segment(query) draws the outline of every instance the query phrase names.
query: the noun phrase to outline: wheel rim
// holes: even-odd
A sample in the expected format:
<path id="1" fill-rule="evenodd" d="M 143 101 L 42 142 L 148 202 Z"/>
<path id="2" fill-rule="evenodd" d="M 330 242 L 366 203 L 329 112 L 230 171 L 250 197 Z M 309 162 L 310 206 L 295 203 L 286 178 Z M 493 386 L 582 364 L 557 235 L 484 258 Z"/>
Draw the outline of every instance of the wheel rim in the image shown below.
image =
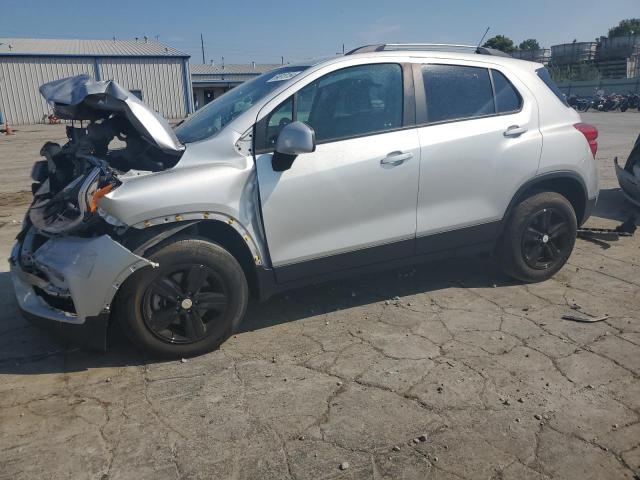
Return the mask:
<path id="1" fill-rule="evenodd" d="M 565 217 L 559 210 L 552 208 L 545 208 L 534 214 L 525 227 L 522 242 L 522 251 L 525 262 L 532 268 L 539 270 L 551 269 L 564 259 L 570 246 L 570 227 Z"/>
<path id="2" fill-rule="evenodd" d="M 229 297 L 225 284 L 215 270 L 200 263 L 176 266 L 158 276 L 146 289 L 143 296 L 142 311 L 145 323 L 152 333 L 165 341 L 172 343 L 194 343 L 208 336 L 219 334 L 224 323 L 219 320 L 226 314 L 229 302 Z"/>

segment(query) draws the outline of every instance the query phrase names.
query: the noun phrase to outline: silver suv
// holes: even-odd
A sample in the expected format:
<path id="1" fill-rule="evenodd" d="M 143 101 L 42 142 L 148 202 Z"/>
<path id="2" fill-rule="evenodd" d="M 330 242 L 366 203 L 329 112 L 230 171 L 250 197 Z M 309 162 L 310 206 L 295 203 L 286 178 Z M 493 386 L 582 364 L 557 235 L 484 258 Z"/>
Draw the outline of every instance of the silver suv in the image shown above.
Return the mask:
<path id="1" fill-rule="evenodd" d="M 564 265 L 574 246 L 577 227 L 587 219 L 598 195 L 595 161 L 597 131 L 568 106 L 543 65 L 514 59 L 489 49 L 446 45 L 382 45 L 361 47 L 342 57 L 279 68 L 241 85 L 207 105 L 174 129 L 115 81 L 96 82 L 84 75 L 42 85 L 41 92 L 60 118 L 71 120 L 66 145 L 46 143 L 32 171 L 34 200 L 11 256 L 13 282 L 20 308 L 32 320 L 55 326 L 91 347 L 105 348 L 109 323 L 119 321 L 134 342 L 152 354 L 179 357 L 210 351 L 222 343 L 242 320 L 251 293 L 261 300 L 283 290 L 360 272 L 471 252 L 492 252 L 507 274 L 528 283 L 549 279 Z"/>

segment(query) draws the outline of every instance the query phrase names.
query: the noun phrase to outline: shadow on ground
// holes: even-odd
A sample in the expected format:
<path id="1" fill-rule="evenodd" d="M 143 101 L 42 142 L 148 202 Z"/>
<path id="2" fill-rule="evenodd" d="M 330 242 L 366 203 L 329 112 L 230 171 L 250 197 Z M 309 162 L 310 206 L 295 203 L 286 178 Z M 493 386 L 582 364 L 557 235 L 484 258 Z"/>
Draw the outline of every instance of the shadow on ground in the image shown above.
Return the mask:
<path id="1" fill-rule="evenodd" d="M 258 330 L 335 311 L 353 308 L 399 297 L 405 297 L 458 286 L 480 288 L 490 288 L 513 285 L 513 281 L 501 274 L 489 259 L 469 258 L 436 262 L 360 276 L 344 280 L 325 283 L 280 294 L 261 304 L 251 302 L 246 316 L 237 333 Z M 109 352 L 85 351 L 47 331 L 39 329 L 25 321 L 20 315 L 14 297 L 9 273 L 3 271 L 0 275 L 0 373 L 15 374 L 47 374 L 77 371 L 92 368 L 121 367 L 151 363 L 158 360 L 148 358 L 132 346 L 117 328 L 111 328 L 109 334 Z M 618 188 L 600 190 L 599 202 L 592 216 L 622 222 L 634 215 L 640 217 L 640 212 L 627 202 Z M 608 239 L 584 238 L 605 248 L 609 248 Z"/>
<path id="2" fill-rule="evenodd" d="M 267 328 L 284 323 L 296 321 L 334 311 L 348 309 L 377 302 L 454 287 L 497 288 L 515 283 L 500 273 L 489 259 L 457 259 L 425 264 L 356 277 L 342 281 L 330 282 L 300 289 L 278 295 L 263 303 L 251 302 L 245 319 L 237 333 Z M 150 359 L 134 348 L 124 337 L 118 328 L 110 328 L 108 353 L 85 351 L 47 331 L 31 325 L 20 316 L 14 297 L 9 273 L 4 272 L 0 274 L 0 308 L 2 308 L 0 328 L 0 374 L 29 374 L 33 375 L 71 372 L 93 368 L 120 367 L 152 363 L 158 359 Z"/>
<path id="3" fill-rule="evenodd" d="M 596 217 L 622 222 L 633 216 L 640 219 L 640 210 L 626 200 L 620 188 L 609 188 L 600 190 L 597 204 L 592 215 Z"/>

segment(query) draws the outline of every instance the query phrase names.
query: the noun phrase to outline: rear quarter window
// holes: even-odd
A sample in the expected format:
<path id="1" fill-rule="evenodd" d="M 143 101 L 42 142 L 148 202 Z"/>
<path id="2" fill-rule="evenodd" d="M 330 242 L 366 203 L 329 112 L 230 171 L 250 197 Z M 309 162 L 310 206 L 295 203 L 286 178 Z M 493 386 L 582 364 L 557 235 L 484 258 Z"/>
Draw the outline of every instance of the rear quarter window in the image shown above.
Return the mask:
<path id="1" fill-rule="evenodd" d="M 547 69 L 543 67 L 536 70 L 537 75 L 562 103 L 566 106 L 568 105 L 566 98 L 559 88 L 553 80 L 550 75 Z"/>
<path id="2" fill-rule="evenodd" d="M 522 99 L 519 93 L 507 78 L 499 71 L 492 69 L 491 71 L 494 87 L 497 112 L 501 114 L 515 112 L 519 111 L 522 105 Z"/>

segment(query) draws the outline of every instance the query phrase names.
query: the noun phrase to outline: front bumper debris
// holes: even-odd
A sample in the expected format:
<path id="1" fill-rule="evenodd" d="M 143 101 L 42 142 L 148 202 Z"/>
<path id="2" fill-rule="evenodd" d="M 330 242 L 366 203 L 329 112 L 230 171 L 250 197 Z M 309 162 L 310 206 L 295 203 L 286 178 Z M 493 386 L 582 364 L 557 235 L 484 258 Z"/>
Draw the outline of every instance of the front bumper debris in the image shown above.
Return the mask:
<path id="1" fill-rule="evenodd" d="M 69 237 L 51 238 L 35 249 L 31 249 L 32 235 L 27 235 L 15 244 L 10 260 L 12 280 L 18 304 L 25 317 L 40 324 L 48 324 L 80 343 L 99 348 L 104 348 L 111 303 L 120 285 L 135 271 L 144 267 L 157 265 L 133 253 L 107 235 L 91 238 Z M 91 338 L 81 338 L 86 335 Z"/>
<path id="2" fill-rule="evenodd" d="M 640 163 L 637 163 L 632 167 L 631 172 L 621 167 L 618 162 L 617 158 L 614 160 L 616 173 L 620 187 L 621 187 L 623 194 L 630 202 L 639 207 L 640 207 Z"/>
<path id="3" fill-rule="evenodd" d="M 619 165 L 617 156 L 614 160 L 616 173 L 620 186 L 625 197 L 636 206 L 640 207 L 640 136 L 639 134 L 623 168 Z"/>

